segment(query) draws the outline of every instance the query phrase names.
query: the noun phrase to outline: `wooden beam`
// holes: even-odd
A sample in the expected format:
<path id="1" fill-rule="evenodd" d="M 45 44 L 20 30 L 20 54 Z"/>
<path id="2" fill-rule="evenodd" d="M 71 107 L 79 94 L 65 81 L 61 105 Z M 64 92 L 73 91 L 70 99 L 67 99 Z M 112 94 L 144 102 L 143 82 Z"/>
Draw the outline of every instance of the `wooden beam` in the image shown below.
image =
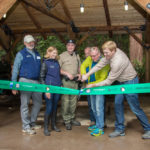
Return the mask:
<path id="1" fill-rule="evenodd" d="M 65 0 L 61 0 L 61 5 L 63 7 L 63 10 L 64 10 L 65 14 L 69 20 L 70 23 L 70 27 L 68 27 L 68 32 L 71 32 L 69 33 L 71 37 L 73 37 L 73 38 L 76 37 L 76 34 L 74 32 L 72 28 L 74 28 L 72 27 L 72 23 L 75 26 L 75 23 L 74 22 L 70 12 L 65 1 Z M 71 27 L 71 28 L 70 28 Z M 71 29 L 71 30 L 70 30 Z M 72 31 L 71 30 L 72 30 Z"/>
<path id="2" fill-rule="evenodd" d="M 7 9 L 5 10 L 5 13 L 6 13 L 6 18 L 0 18 L 0 22 L 2 25 L 5 21 L 12 13 L 14 11 L 20 2 L 18 1 L 15 2 L 8 11 L 6 11 Z M 4 5 L 3 4 L 0 4 L 0 6 L 2 6 L 5 9 Z M 8 2 L 3 0 L 4 3 L 7 3 Z M 0 12 L 2 12 L 1 8 L 0 8 Z M 10 1 L 10 0 L 9 0 Z M 7 13 L 6 13 L 7 12 Z"/>
<path id="3" fill-rule="evenodd" d="M 107 24 L 107 26 L 111 26 L 111 22 L 109 10 L 107 0 L 103 0 L 103 2 L 105 13 Z M 109 32 L 109 37 L 112 38 L 113 34 L 111 30 Z"/>
<path id="4" fill-rule="evenodd" d="M 33 23 L 37 28 L 37 29 L 41 29 L 42 31 L 42 28 L 40 24 L 36 18 L 34 15 L 33 17 L 33 15 L 29 9 L 27 4 L 26 6 L 26 4 L 21 2 L 21 3 L 23 7 L 26 11 L 28 15 L 32 21 Z M 46 41 L 47 36 L 46 38 L 46 35 L 44 33 L 40 33 L 43 37 Z"/>
<path id="5" fill-rule="evenodd" d="M 1 38 L 0 39 L 0 44 L 3 49 L 7 52 L 8 52 L 8 49 L 3 42 Z"/>
<path id="6" fill-rule="evenodd" d="M 150 3 L 150 1 L 148 0 L 133 0 L 142 8 L 149 14 L 150 14 L 150 9 L 147 8 L 147 4 Z"/>
<path id="7" fill-rule="evenodd" d="M 132 33 L 128 27 L 124 27 L 125 31 L 130 35 L 143 47 L 147 49 L 148 49 L 147 45 L 140 39 L 133 33 Z"/>
<path id="8" fill-rule="evenodd" d="M 90 34 L 90 31 L 89 31 L 77 42 L 76 46 L 77 45 L 78 48 L 89 36 Z"/>
<path id="9" fill-rule="evenodd" d="M 73 21 L 73 19 L 69 10 L 65 1 L 66 0 L 61 0 L 61 6 L 62 6 L 64 11 L 66 15 L 69 19 L 71 21 Z"/>
<path id="10" fill-rule="evenodd" d="M 146 82 L 150 82 L 150 16 L 147 16 L 146 27 L 146 32 L 145 36 L 146 40 L 145 38 L 147 45 L 148 47 L 149 45 L 149 49 L 147 50 L 146 51 L 146 72 L 145 76 L 146 78 Z"/>
<path id="11" fill-rule="evenodd" d="M 5 14 L 10 10 L 8 9 L 12 9 L 10 8 L 15 4 L 17 0 L 1 0 L 0 3 L 0 21 L 4 14 Z"/>
<path id="12" fill-rule="evenodd" d="M 10 48 L 7 54 L 7 59 L 9 62 L 13 59 L 11 58 L 14 58 L 13 51 L 16 46 L 18 43 L 19 42 L 22 40 L 22 36 L 18 36 L 20 37 L 17 37 L 13 43 L 12 43 Z"/>
<path id="13" fill-rule="evenodd" d="M 44 0 L 47 8 L 50 9 L 55 7 L 61 0 L 50 0 L 52 1 L 48 0 Z M 48 2 L 49 1 L 51 2 Z"/>
<path id="14" fill-rule="evenodd" d="M 74 32 L 73 32 L 71 27 L 68 23 L 67 27 L 67 31 L 69 38 L 74 40 L 76 36 Z"/>
<path id="15" fill-rule="evenodd" d="M 143 10 L 145 9 L 142 9 L 134 0 L 127 0 L 130 5 L 136 9 L 134 10 L 137 10 L 145 19 L 147 15 L 146 11 Z"/>
<path id="16" fill-rule="evenodd" d="M 40 29 L 22 29 L 12 30 L 14 34 L 22 34 L 27 33 L 25 34 L 30 33 L 32 34 L 37 33 L 43 33 L 41 32 L 46 33 L 52 33 L 52 30 L 54 30 L 54 28 L 43 28 L 42 30 Z M 124 26 L 110 26 L 112 27 L 106 26 L 101 26 L 97 27 L 91 27 L 94 28 L 95 28 L 94 32 L 101 31 L 107 31 L 111 30 L 116 31 L 122 31 L 126 30 L 124 28 Z M 130 30 L 131 31 L 137 31 L 141 32 L 140 27 L 141 26 L 133 26 L 129 25 L 128 27 Z M 80 27 L 80 32 L 87 32 L 92 28 L 90 27 Z M 66 33 L 67 32 L 67 28 L 55 28 L 56 32 L 62 32 Z"/>
<path id="17" fill-rule="evenodd" d="M 146 42 L 150 47 L 150 16 L 147 15 L 146 26 Z"/>
<path id="18" fill-rule="evenodd" d="M 11 41 L 10 43 L 11 37 L 8 35 L 6 35 L 1 25 L 0 28 L 0 44 L 7 53 L 10 47 L 10 45 Z"/>
<path id="19" fill-rule="evenodd" d="M 57 13 L 57 15 L 53 13 L 49 12 L 43 8 L 39 7 L 32 3 L 28 2 L 25 0 L 20 0 L 29 6 L 37 10 L 38 11 L 39 11 L 46 15 L 51 17 L 64 24 L 68 24 L 68 20 L 63 17 L 62 15 Z"/>
<path id="20" fill-rule="evenodd" d="M 94 32 L 95 28 L 91 28 L 82 38 L 78 41 L 76 45 L 79 46 L 92 34 Z"/>

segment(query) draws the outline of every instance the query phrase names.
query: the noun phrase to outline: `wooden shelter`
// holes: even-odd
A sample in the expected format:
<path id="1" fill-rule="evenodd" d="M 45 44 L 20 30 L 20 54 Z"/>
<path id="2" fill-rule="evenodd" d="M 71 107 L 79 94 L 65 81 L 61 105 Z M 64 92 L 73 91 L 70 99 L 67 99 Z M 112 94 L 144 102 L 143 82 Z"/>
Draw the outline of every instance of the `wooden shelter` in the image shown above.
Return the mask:
<path id="1" fill-rule="evenodd" d="M 147 81 L 150 81 L 150 51 L 149 53 L 150 45 L 150 7 L 149 9 L 150 2 L 149 0 L 0 0 L 0 46 L 7 51 L 8 55 L 12 51 L 15 46 L 22 38 L 26 34 L 40 34 L 46 39 L 47 35 L 54 34 L 59 37 L 61 41 L 65 43 L 62 34 L 68 34 L 70 38 L 77 39 L 79 45 L 91 34 L 108 34 L 112 38 L 113 34 L 124 33 L 130 34 L 130 36 L 146 50 L 146 57 L 147 61 L 146 66 L 146 77 Z M 127 1 L 128 3 L 128 11 L 124 11 L 124 2 Z M 84 4 L 84 13 L 80 13 L 80 4 Z M 143 41 L 141 36 L 136 36 L 140 33 L 145 33 L 145 41 Z M 78 38 L 81 33 L 83 35 L 81 39 Z"/>

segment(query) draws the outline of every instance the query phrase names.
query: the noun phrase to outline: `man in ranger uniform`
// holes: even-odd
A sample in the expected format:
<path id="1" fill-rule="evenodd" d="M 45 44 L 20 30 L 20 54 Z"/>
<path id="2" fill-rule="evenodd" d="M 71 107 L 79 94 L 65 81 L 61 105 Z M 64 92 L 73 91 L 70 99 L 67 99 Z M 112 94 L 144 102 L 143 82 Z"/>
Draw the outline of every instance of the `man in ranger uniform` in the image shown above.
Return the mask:
<path id="1" fill-rule="evenodd" d="M 60 55 L 59 63 L 61 68 L 61 73 L 63 77 L 62 80 L 63 86 L 68 88 L 77 89 L 78 87 L 78 83 L 77 81 L 81 79 L 80 72 L 80 64 L 81 64 L 79 55 L 75 53 L 75 46 L 76 46 L 74 41 L 73 40 L 69 40 L 66 45 L 66 47 L 67 51 L 66 51 L 61 54 Z M 65 124 L 67 130 L 71 130 L 72 129 L 72 125 L 79 126 L 81 125 L 80 122 L 76 121 L 75 118 L 75 113 L 77 102 L 77 95 L 63 95 L 62 98 L 62 106 L 61 104 L 62 110 L 62 114 L 63 120 Z"/>

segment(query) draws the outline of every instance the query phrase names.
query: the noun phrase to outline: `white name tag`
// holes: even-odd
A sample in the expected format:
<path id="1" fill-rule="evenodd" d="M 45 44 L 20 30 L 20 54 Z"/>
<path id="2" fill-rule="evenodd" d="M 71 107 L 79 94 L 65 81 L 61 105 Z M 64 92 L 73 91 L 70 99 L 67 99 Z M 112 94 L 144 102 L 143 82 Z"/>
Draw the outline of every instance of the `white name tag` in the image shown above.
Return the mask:
<path id="1" fill-rule="evenodd" d="M 29 58 L 27 57 L 31 57 L 31 55 L 27 55 L 26 57 Z"/>
<path id="2" fill-rule="evenodd" d="M 41 57 L 39 56 L 37 56 L 37 59 L 41 59 Z"/>

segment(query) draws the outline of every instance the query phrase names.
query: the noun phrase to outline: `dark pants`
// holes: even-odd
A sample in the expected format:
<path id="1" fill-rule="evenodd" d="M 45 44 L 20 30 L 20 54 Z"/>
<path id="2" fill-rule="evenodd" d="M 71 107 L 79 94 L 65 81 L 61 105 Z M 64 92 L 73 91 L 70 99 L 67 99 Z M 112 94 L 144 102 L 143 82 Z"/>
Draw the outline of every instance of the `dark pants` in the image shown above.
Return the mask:
<path id="1" fill-rule="evenodd" d="M 49 115 L 48 116 L 53 112 L 56 112 L 57 108 L 57 105 L 60 98 L 60 94 L 51 94 L 51 96 L 49 100 L 45 95 L 46 107 L 45 115 Z"/>

